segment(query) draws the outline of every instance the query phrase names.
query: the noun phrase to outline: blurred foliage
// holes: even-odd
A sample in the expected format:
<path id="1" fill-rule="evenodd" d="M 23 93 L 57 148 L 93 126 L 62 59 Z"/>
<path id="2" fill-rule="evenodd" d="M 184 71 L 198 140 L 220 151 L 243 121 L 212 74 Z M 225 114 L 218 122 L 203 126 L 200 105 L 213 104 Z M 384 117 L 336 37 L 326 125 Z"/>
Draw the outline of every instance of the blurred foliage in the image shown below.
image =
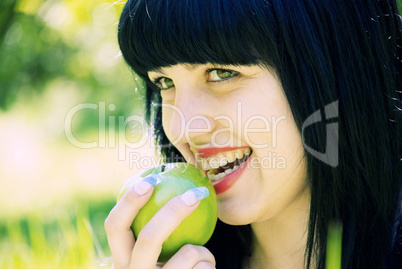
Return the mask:
<path id="1" fill-rule="evenodd" d="M 126 119 L 133 115 L 141 116 L 143 112 L 142 88 L 141 83 L 125 63 L 120 55 L 117 39 L 118 20 L 125 1 L 111 0 L 0 0 L 0 179 L 2 187 L 0 191 L 0 218 L 10 215 L 20 215 L 33 210 L 40 210 L 54 205 L 61 206 L 80 193 L 94 193 L 95 198 L 106 193 L 113 196 L 126 176 L 134 172 L 128 163 L 127 140 L 135 142 L 142 137 L 141 126 L 135 121 L 119 123 L 121 118 Z M 96 143 L 93 147 L 84 148 L 72 143 L 72 138 L 84 143 Z M 69 113 L 85 103 L 91 105 L 75 113 Z M 68 136 L 66 129 L 71 130 L 73 135 Z"/>
<path id="2" fill-rule="evenodd" d="M 112 116 L 142 114 L 142 85 L 123 62 L 117 43 L 117 23 L 124 1 L 106 0 L 0 0 L 0 121 L 0 143 L 0 178 L 2 182 L 0 207 L 0 268 L 88 268 L 111 267 L 100 263 L 110 256 L 103 227 L 105 217 L 115 203 L 115 189 L 122 185 L 126 176 L 135 172 L 124 168 L 129 166 L 126 162 L 120 163 L 116 161 L 118 148 L 109 145 L 110 152 L 101 147 L 83 151 L 60 139 L 64 130 L 63 122 L 68 111 L 76 105 L 84 103 L 98 104 L 98 110 L 86 110 L 76 117 L 73 125 L 81 132 L 99 130 L 99 112 L 101 105 L 106 109 L 106 129 Z M 339 256 L 339 240 L 332 245 L 329 259 L 336 262 Z M 66 191 L 82 194 L 83 198 L 77 199 L 77 194 L 71 194 Z M 402 0 L 397 0 L 400 12 L 402 10 Z M 8 112 L 11 116 L 3 117 Z M 89 195 L 88 189 L 94 193 Z M 66 207 L 66 199 L 70 201 Z"/>
<path id="3" fill-rule="evenodd" d="M 11 217 L 0 223 L 0 264 L 0 268 L 26 269 L 49 268 L 112 268 L 110 253 L 107 243 L 106 235 L 103 230 L 103 225 L 105 217 L 105 209 L 110 210 L 114 204 L 109 201 L 88 202 L 84 200 L 79 202 L 75 207 L 65 207 L 56 211 L 47 212 L 47 214 L 33 212 L 22 218 Z"/>
<path id="4" fill-rule="evenodd" d="M 140 111 L 140 97 L 136 93 L 141 84 L 136 85 L 134 77 L 119 55 L 119 49 L 117 43 L 117 24 L 124 2 L 108 0 L 85 1 L 76 0 L 1 0 L 0 8 L 0 110 L 7 111 L 17 102 L 21 100 L 27 101 L 39 97 L 47 91 L 67 91 L 71 99 L 75 99 L 77 103 L 89 102 L 97 104 L 102 101 L 108 104 L 113 103 L 116 109 L 112 112 L 116 115 L 126 115 L 136 111 Z M 81 130 L 97 126 L 97 113 L 87 113 L 78 124 Z"/>
<path id="5" fill-rule="evenodd" d="M 135 85 L 120 57 L 115 58 L 119 52 L 116 38 L 118 18 L 125 1 L 101 0 L 90 1 L 70 0 L 1 0 L 0 6 L 0 109 L 7 110 L 22 96 L 26 98 L 39 94 L 51 87 L 55 87 L 66 84 L 80 95 L 81 100 L 95 103 L 101 100 L 108 100 L 116 105 L 116 114 L 125 114 L 130 113 L 133 107 L 139 107 L 138 96 L 135 97 L 134 90 L 142 85 Z M 95 123 L 93 114 L 88 116 L 81 125 L 90 126 Z M 397 0 L 398 6 L 402 10 L 402 0 Z"/>

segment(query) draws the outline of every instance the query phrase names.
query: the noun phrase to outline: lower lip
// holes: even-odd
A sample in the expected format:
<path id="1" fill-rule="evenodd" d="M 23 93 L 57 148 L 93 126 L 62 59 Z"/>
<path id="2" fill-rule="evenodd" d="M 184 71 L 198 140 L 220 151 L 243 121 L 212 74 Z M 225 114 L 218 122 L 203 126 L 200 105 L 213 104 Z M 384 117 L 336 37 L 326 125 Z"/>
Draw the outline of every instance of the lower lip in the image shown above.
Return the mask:
<path id="1" fill-rule="evenodd" d="M 249 157 L 238 169 L 231 173 L 223 177 L 222 179 L 215 183 L 213 183 L 213 186 L 215 190 L 216 194 L 220 194 L 226 191 L 234 185 L 240 177 L 242 173 L 245 169 L 248 163 L 251 158 L 251 154 Z"/>

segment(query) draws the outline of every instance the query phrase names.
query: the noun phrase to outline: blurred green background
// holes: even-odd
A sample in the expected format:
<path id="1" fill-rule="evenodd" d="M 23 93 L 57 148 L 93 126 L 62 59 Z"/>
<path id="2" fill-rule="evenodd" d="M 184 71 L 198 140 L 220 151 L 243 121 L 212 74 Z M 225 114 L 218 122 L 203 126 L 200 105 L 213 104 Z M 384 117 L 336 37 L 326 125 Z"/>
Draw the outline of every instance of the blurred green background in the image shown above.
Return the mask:
<path id="1" fill-rule="evenodd" d="M 110 252 L 103 227 L 104 220 L 115 202 L 115 198 L 127 178 L 139 170 L 154 165 L 157 161 L 149 134 L 141 121 L 143 110 L 142 84 L 128 68 L 120 55 L 116 37 L 118 19 L 125 1 L 96 0 L 92 1 L 72 0 L 1 0 L 0 5 L 0 258 L 0 268 L 111 268 Z M 398 5 L 401 11 L 402 0 L 398 0 Z"/>
<path id="2" fill-rule="evenodd" d="M 141 169 L 151 166 L 154 155 L 151 141 L 143 140 L 148 134 L 141 121 L 143 112 L 141 83 L 126 65 L 120 55 L 117 40 L 117 23 L 125 1 L 99 0 L 90 1 L 74 0 L 0 0 L 0 7 L 0 268 L 111 268 L 110 255 L 103 226 L 104 220 L 115 202 L 115 198 L 128 177 Z M 137 162 L 141 157 L 142 163 Z"/>

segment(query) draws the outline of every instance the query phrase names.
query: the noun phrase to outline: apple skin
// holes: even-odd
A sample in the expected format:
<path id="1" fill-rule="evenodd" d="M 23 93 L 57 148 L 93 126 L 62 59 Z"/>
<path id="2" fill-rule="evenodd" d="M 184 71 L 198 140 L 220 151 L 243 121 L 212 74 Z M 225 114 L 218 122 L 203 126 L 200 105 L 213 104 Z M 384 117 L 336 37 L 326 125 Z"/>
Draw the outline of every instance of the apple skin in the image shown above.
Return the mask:
<path id="1" fill-rule="evenodd" d="M 208 188 L 209 192 L 209 196 L 199 202 L 201 203 L 196 210 L 179 225 L 163 244 L 161 253 L 158 260 L 162 262 L 166 261 L 177 252 L 180 248 L 186 244 L 203 245 L 209 240 L 215 228 L 217 220 L 217 200 L 215 191 L 210 181 L 203 171 L 191 164 L 185 163 L 171 163 L 157 166 L 148 170 L 139 173 L 128 179 L 118 196 L 117 201 L 134 185 L 143 178 L 153 173 L 158 173 L 161 178 L 161 182 L 156 185 L 153 193 L 150 199 L 144 207 L 140 209 L 131 227 L 136 239 L 140 231 L 145 225 L 164 204 L 174 197 L 182 194 L 190 189 L 203 186 Z"/>

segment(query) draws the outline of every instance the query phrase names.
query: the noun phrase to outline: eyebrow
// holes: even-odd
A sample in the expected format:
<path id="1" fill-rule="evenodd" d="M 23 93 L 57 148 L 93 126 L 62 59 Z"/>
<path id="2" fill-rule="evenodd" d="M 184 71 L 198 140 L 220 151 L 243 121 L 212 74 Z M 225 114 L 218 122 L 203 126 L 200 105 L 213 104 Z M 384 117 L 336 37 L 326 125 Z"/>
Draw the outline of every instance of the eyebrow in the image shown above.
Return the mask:
<path id="1" fill-rule="evenodd" d="M 200 66 L 204 64 L 183 64 L 188 71 L 192 71 L 198 68 Z M 149 71 L 149 72 L 153 72 L 160 73 L 164 75 L 167 75 L 162 71 L 162 67 L 160 67 Z"/>

